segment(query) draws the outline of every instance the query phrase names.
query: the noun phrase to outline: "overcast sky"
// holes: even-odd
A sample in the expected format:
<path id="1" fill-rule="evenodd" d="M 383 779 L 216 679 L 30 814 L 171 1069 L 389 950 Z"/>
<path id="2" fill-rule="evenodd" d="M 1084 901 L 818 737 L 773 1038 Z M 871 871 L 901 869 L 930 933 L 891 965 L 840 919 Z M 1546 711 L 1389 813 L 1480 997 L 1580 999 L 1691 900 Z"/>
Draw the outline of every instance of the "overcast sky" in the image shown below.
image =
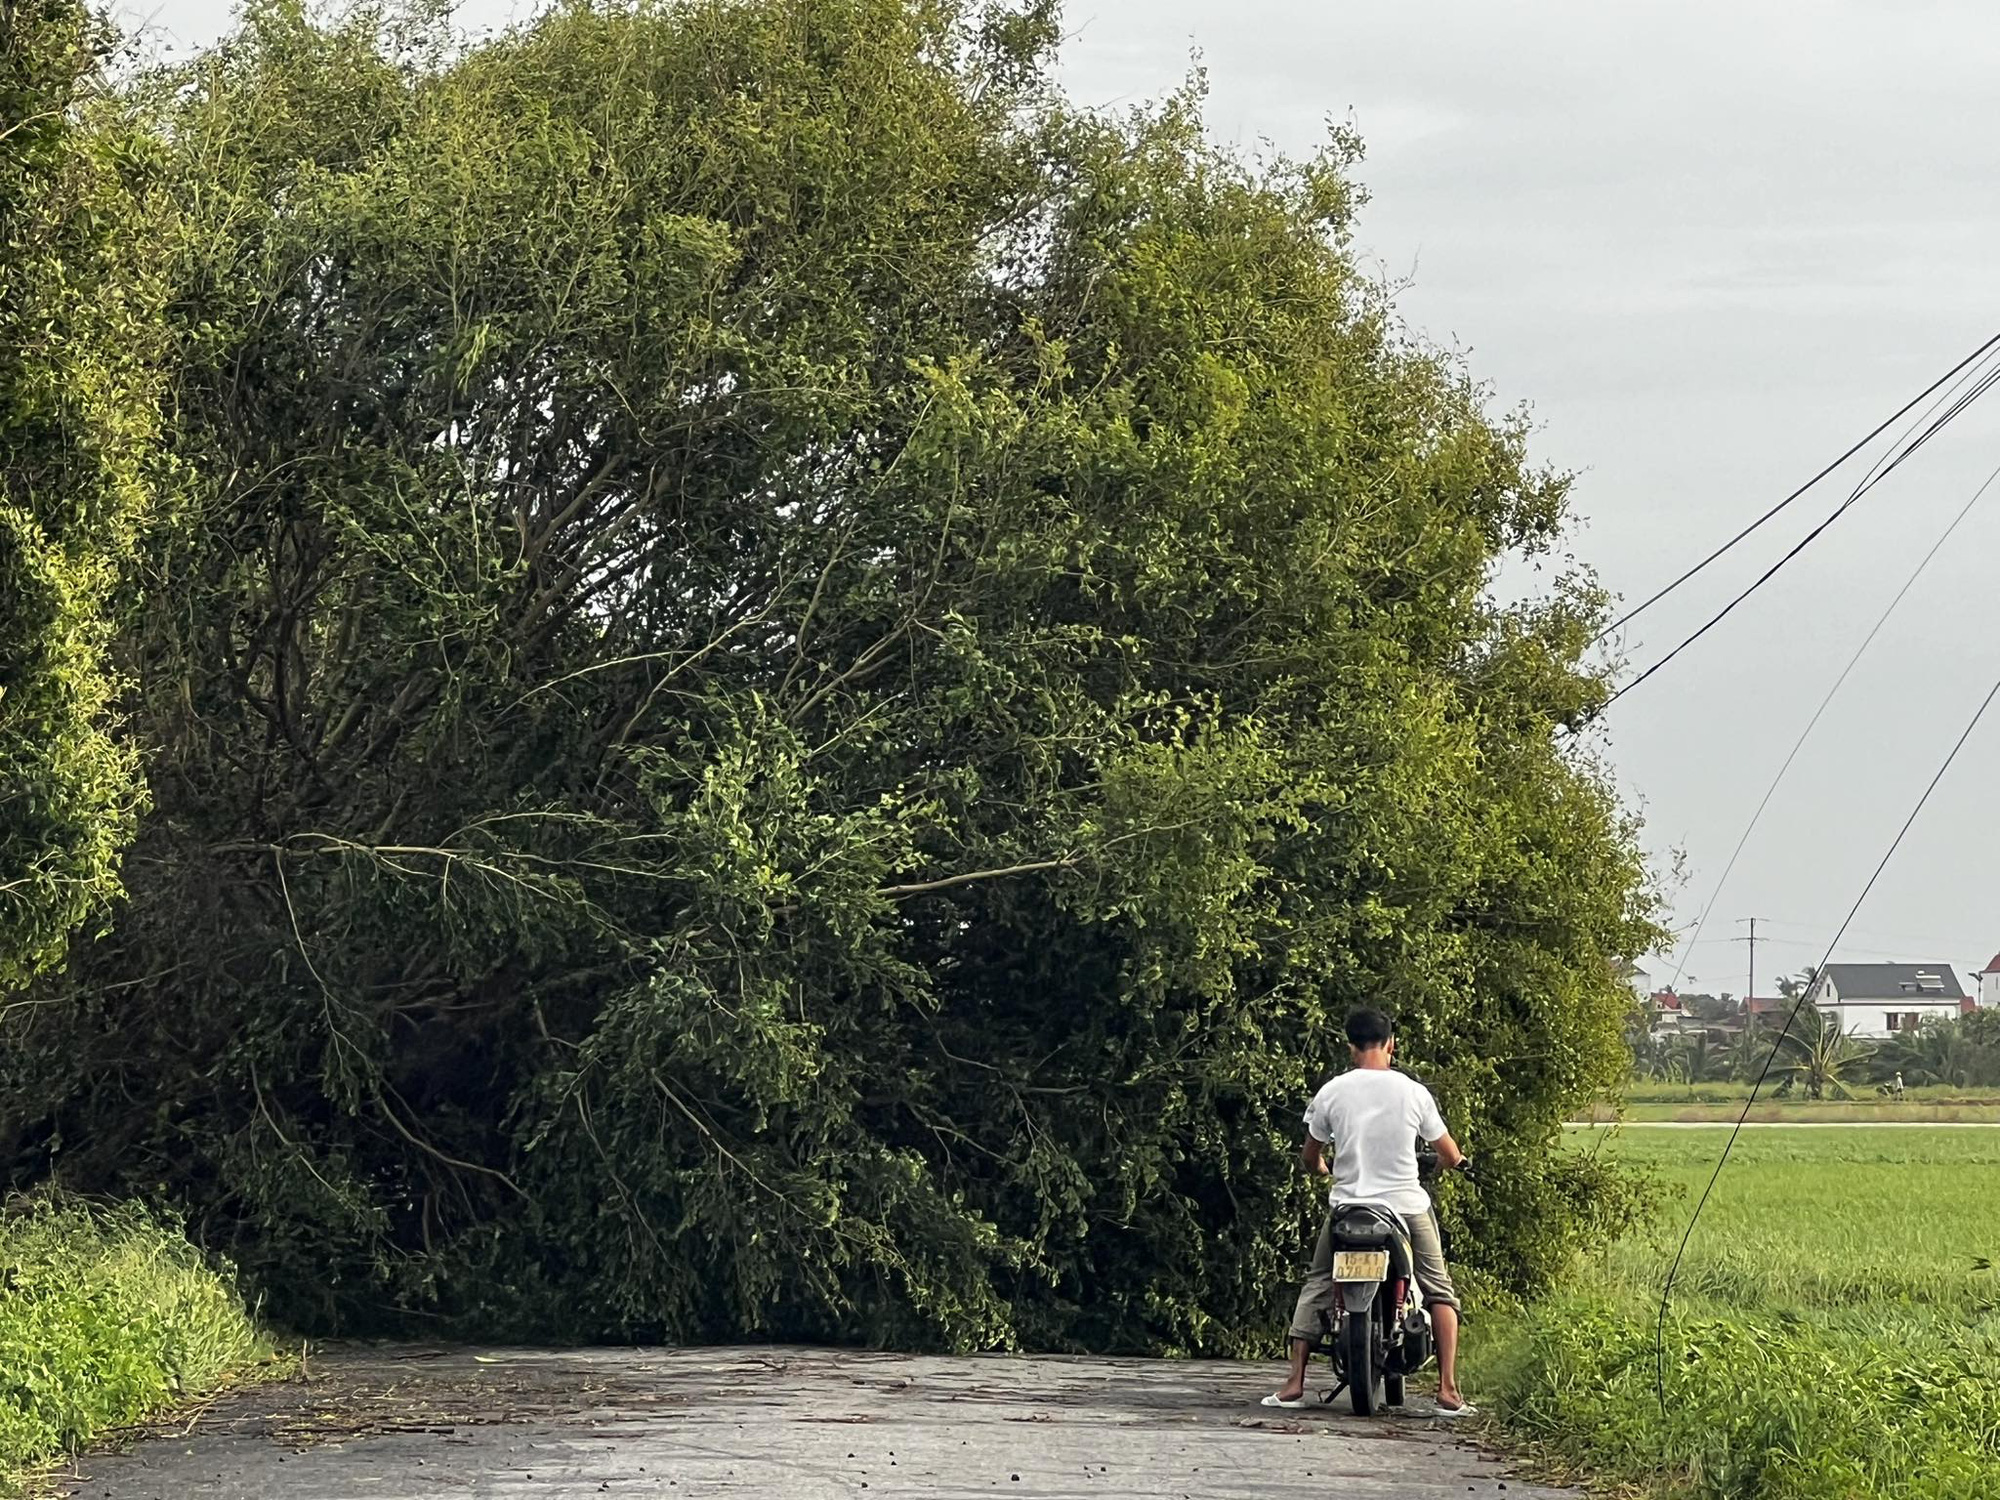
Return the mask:
<path id="1" fill-rule="evenodd" d="M 1174 88 L 1197 58 L 1209 73 L 1211 133 L 1226 141 L 1310 151 L 1333 121 L 1353 121 L 1368 142 L 1360 244 L 1369 263 L 1409 285 L 1399 302 L 1413 328 L 1464 349 L 1501 404 L 1532 403 L 1541 458 L 1580 472 L 1573 551 L 1626 598 L 1642 598 L 1820 468 L 1999 328 L 1993 245 L 2000 222 L 2000 94 L 1991 83 L 2000 13 L 1970 0 L 1509 0 L 1070 0 L 1063 78 L 1080 103 L 1125 107 Z M 1612 709 L 1607 752 L 1656 852 L 1687 854 L 1677 917 L 1690 924 L 1708 900 L 1767 786 L 1827 689 L 1951 518 L 2000 462 L 2000 392 L 1884 483 L 1722 627 Z M 1685 961 L 1682 988 L 1745 990 L 1741 917 L 1760 916 L 1759 980 L 1814 964 L 1940 762 L 2000 673 L 1993 566 L 2000 561 L 2000 483 L 1949 540 L 1862 660 L 1786 777 Z M 1856 918 L 1837 958 L 1951 962 L 1965 975 L 2000 950 L 1992 841 L 2000 827 L 2000 706 L 1994 707 Z M 1629 631 L 1626 648 L 1642 666 L 1757 574 L 1847 493 L 1829 483 Z M 214 39 L 232 9 L 220 0 L 170 0 L 128 11 L 185 47 Z M 532 11 L 517 0 L 470 0 L 460 16 L 477 28 Z"/>

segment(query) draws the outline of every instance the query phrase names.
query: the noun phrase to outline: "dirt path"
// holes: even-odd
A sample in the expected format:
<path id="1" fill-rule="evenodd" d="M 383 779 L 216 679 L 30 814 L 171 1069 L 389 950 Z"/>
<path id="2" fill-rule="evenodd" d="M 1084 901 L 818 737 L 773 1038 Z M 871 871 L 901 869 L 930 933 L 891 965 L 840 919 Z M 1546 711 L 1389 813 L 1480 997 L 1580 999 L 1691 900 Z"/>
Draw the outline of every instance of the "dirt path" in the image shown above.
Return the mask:
<path id="1" fill-rule="evenodd" d="M 1277 1366 L 1152 1361 L 918 1358 L 809 1350 L 739 1349 L 685 1351 L 365 1350 L 316 1359 L 307 1383 L 237 1394 L 187 1428 L 141 1441 L 123 1454 L 90 1459 L 56 1493 L 95 1500 L 408 1500 L 436 1495 L 531 1500 L 623 1494 L 797 1500 L 996 1496 L 1025 1500 L 1079 1497 L 1258 1497 L 1262 1500 L 1439 1500 L 1504 1494 L 1508 1500 L 1572 1500 L 1573 1493 L 1530 1484 L 1419 1413 L 1429 1405 L 1413 1393 L 1409 1415 L 1364 1421 L 1326 1409 L 1291 1414 L 1258 1408 Z"/>
<path id="2" fill-rule="evenodd" d="M 2000 1121 L 1922 1121 L 1900 1120 L 1870 1121 L 1752 1120 L 1742 1121 L 1743 1129 L 1816 1130 L 1855 1129 L 1860 1130 L 1903 1129 L 1926 1130 L 1951 1129 L 1973 1129 L 1980 1130 L 2000 1128 Z M 1619 1122 L 1569 1122 L 1567 1128 L 1578 1130 L 1604 1129 L 1615 1123 L 1620 1130 L 1667 1129 L 1729 1129 L 1739 1123 L 1733 1116 L 1725 1119 L 1693 1120 L 1634 1120 Z"/>

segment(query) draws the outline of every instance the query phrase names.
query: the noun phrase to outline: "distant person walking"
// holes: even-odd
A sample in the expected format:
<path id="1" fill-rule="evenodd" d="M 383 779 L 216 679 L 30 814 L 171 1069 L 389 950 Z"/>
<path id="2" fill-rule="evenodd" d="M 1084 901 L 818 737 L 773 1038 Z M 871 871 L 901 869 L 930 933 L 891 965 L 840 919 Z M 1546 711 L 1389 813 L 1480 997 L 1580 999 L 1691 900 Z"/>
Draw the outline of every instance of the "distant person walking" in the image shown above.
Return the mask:
<path id="1" fill-rule="evenodd" d="M 1894 1075 L 1892 1085 L 1892 1098 L 1899 1102 L 1903 1099 L 1905 1090 L 1903 1076 L 1898 1070 Z"/>

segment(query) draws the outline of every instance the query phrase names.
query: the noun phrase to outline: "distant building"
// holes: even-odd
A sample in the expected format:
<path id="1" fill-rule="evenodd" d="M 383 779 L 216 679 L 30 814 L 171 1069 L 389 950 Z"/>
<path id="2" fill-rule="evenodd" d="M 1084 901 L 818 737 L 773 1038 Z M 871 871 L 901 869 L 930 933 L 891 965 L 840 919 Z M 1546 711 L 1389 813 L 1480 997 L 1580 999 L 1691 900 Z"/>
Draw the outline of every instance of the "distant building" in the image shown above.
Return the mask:
<path id="1" fill-rule="evenodd" d="M 1704 1029 L 1715 1039 L 1729 1041 L 1741 1037 L 1746 1028 L 1753 1028 L 1768 1037 L 1784 1027 L 1793 1010 L 1793 1000 L 1781 997 L 1753 997 L 1741 1003 L 1735 1015 L 1707 1022 Z"/>
<path id="2" fill-rule="evenodd" d="M 1975 976 L 1978 982 L 1977 1005 L 1981 1008 L 2000 1007 L 2000 955 L 1996 955 L 1983 970 Z"/>
<path id="3" fill-rule="evenodd" d="M 1654 1038 L 1661 1039 L 1700 1029 L 1699 1024 L 1687 1012 L 1680 996 L 1671 989 L 1662 989 L 1648 995 L 1653 1017 L 1650 1032 Z"/>
<path id="4" fill-rule="evenodd" d="M 1837 963 L 1826 965 L 1807 993 L 1809 1001 L 1825 1015 L 1836 1017 L 1843 1033 L 1860 1038 L 1882 1040 L 1918 1030 L 1925 1020 L 1958 1016 L 1966 996 L 1950 964 Z"/>

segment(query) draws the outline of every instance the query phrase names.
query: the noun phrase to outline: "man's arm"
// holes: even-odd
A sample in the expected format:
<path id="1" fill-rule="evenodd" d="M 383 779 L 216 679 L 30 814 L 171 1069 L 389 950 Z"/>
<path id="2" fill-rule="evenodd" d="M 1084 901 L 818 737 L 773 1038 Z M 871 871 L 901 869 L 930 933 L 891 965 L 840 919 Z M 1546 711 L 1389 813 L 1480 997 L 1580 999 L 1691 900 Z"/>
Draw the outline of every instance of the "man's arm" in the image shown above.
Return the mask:
<path id="1" fill-rule="evenodd" d="M 1325 1145 L 1309 1133 L 1300 1150 L 1300 1161 L 1308 1172 L 1317 1175 L 1330 1175 L 1330 1167 L 1325 1156 Z"/>
<path id="2" fill-rule="evenodd" d="M 1446 1129 L 1434 1098 L 1427 1089 L 1420 1090 L 1421 1102 L 1418 1130 L 1422 1138 L 1436 1148 L 1441 1166 L 1448 1170 L 1456 1170 L 1464 1165 L 1467 1158 Z"/>

